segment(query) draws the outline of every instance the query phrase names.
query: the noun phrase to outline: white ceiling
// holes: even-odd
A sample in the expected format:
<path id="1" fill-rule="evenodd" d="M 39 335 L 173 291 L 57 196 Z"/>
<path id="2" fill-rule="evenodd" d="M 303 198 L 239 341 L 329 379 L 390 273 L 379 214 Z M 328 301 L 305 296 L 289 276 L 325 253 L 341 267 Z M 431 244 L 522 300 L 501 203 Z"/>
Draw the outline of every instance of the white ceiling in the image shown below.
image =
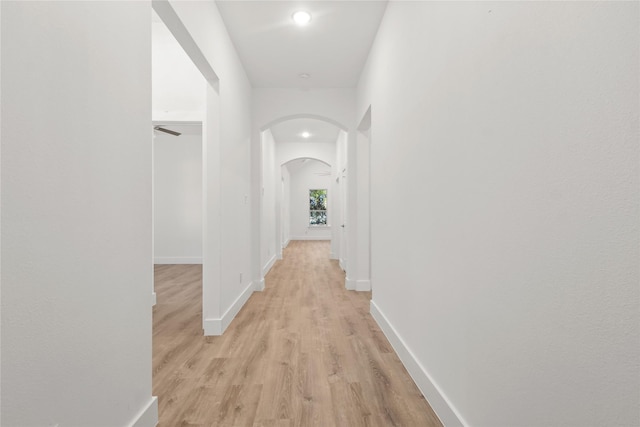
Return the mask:
<path id="1" fill-rule="evenodd" d="M 254 87 L 303 88 L 355 87 L 369 52 L 386 6 L 386 1 L 242 1 L 218 0 L 217 4 L 229 33 Z M 297 27 L 292 20 L 292 14 L 299 10 L 309 11 L 313 17 L 306 27 Z M 303 72 L 311 75 L 310 79 L 302 79 L 298 77 Z"/>
<path id="2" fill-rule="evenodd" d="M 336 126 L 323 121 L 312 119 L 300 118 L 302 119 L 294 119 L 282 122 L 274 125 L 270 128 L 275 141 L 278 142 L 327 142 L 332 143 L 336 142 L 340 129 Z M 304 138 L 301 134 L 306 131 L 310 133 L 309 138 Z"/>

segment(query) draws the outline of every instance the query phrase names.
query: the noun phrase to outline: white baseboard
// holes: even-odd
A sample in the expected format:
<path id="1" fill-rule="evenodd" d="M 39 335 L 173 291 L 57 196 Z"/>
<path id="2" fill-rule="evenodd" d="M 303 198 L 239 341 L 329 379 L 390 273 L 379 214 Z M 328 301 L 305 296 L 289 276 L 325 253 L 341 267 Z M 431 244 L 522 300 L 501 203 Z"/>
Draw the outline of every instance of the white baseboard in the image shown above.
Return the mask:
<path id="1" fill-rule="evenodd" d="M 467 424 L 463 419 L 417 359 L 413 353 L 377 306 L 373 300 L 370 302 L 370 313 L 381 329 L 389 341 L 412 378 L 444 426 L 449 427 L 462 427 Z"/>
<path id="2" fill-rule="evenodd" d="M 307 235 L 303 236 L 297 236 L 291 237 L 290 241 L 291 240 L 318 240 L 329 241 L 331 240 L 331 236 L 318 236 Z"/>
<path id="3" fill-rule="evenodd" d="M 282 245 L 283 250 L 285 248 L 289 245 L 290 241 L 290 239 L 287 239 Z"/>
<path id="4" fill-rule="evenodd" d="M 358 280 L 356 281 L 355 290 L 358 291 L 370 291 L 371 289 L 371 281 L 368 279 L 364 280 Z"/>
<path id="5" fill-rule="evenodd" d="M 333 253 L 335 252 L 330 252 L 330 259 L 335 260 L 339 259 L 338 258 L 337 254 Z"/>
<path id="6" fill-rule="evenodd" d="M 345 279 L 345 288 L 348 290 L 356 290 L 356 280 L 351 279 L 347 277 Z"/>
<path id="7" fill-rule="evenodd" d="M 346 264 L 345 260 L 341 258 L 340 260 L 339 258 L 339 264 L 340 268 L 344 271 L 346 271 Z"/>
<path id="8" fill-rule="evenodd" d="M 156 396 L 152 396 L 150 401 L 148 403 L 140 412 L 129 425 L 131 427 L 153 427 L 157 426 L 158 422 L 158 402 Z"/>
<path id="9" fill-rule="evenodd" d="M 254 290 L 254 284 L 252 281 L 232 304 L 222 316 L 221 318 L 206 318 L 203 323 L 204 335 L 207 336 L 211 336 L 222 335 L 234 318 L 250 297 Z"/>
<path id="10" fill-rule="evenodd" d="M 276 255 L 273 255 L 269 261 L 267 262 L 263 268 L 263 277 L 266 276 L 275 263 L 277 258 Z"/>
<path id="11" fill-rule="evenodd" d="M 260 292 L 264 291 L 265 287 L 265 282 L 264 278 L 263 278 L 258 281 L 255 282 L 255 289 L 253 290 Z"/>
<path id="12" fill-rule="evenodd" d="M 222 335 L 222 324 L 221 319 L 217 318 L 208 318 L 203 321 L 204 336 L 217 336 Z"/>
<path id="13" fill-rule="evenodd" d="M 156 292 L 152 292 L 151 300 L 152 306 L 152 307 L 156 305 L 157 301 L 157 297 Z"/>
<path id="14" fill-rule="evenodd" d="M 203 258 L 201 257 L 154 257 L 154 264 L 203 264 Z"/>

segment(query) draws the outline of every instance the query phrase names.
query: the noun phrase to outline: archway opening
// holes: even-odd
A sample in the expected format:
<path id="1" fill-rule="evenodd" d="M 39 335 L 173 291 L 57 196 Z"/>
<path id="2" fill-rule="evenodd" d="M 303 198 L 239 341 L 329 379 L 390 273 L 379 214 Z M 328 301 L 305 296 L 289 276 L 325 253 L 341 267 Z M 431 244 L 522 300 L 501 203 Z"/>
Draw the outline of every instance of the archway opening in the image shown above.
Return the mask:
<path id="1" fill-rule="evenodd" d="M 263 278 L 278 259 L 282 259 L 284 249 L 291 240 L 329 240 L 331 249 L 328 256 L 333 259 L 340 259 L 340 234 L 343 214 L 340 207 L 342 199 L 338 176 L 341 170 L 342 153 L 346 152 L 347 132 L 341 124 L 325 117 L 310 115 L 293 115 L 274 120 L 261 128 L 261 156 L 262 160 L 260 220 L 261 232 L 260 259 Z"/>
<path id="2" fill-rule="evenodd" d="M 321 160 L 310 158 L 301 158 L 288 161 L 281 166 L 281 201 L 280 205 L 281 217 L 280 238 L 285 248 L 290 240 L 332 240 L 331 228 L 335 221 L 333 217 L 333 204 L 334 192 L 332 186 L 331 165 Z"/>

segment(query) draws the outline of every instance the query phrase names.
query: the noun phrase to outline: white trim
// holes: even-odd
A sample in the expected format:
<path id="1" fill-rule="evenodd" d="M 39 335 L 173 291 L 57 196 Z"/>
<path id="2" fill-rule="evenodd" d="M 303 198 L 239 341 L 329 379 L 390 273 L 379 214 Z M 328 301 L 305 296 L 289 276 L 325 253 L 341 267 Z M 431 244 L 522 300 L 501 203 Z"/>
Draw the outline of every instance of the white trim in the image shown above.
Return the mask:
<path id="1" fill-rule="evenodd" d="M 306 235 L 308 236 L 294 236 L 289 240 L 320 240 L 329 241 L 331 240 L 331 236 L 312 236 Z"/>
<path id="2" fill-rule="evenodd" d="M 204 336 L 217 336 L 222 335 L 221 319 L 212 318 L 208 318 L 203 321 Z"/>
<path id="3" fill-rule="evenodd" d="M 265 282 L 264 278 L 261 278 L 260 280 L 256 282 L 255 289 L 255 291 L 261 292 L 264 291 L 265 287 Z"/>
<path id="4" fill-rule="evenodd" d="M 131 427 L 153 427 L 157 426 L 158 422 L 158 405 L 157 396 L 151 396 L 151 398 L 147 405 L 144 407 L 129 425 Z"/>
<path id="5" fill-rule="evenodd" d="M 334 260 L 338 260 L 338 258 L 337 254 L 332 251 L 331 253 L 330 251 L 330 259 Z"/>
<path id="6" fill-rule="evenodd" d="M 152 307 L 156 305 L 157 301 L 157 297 L 156 292 L 152 292 L 151 300 L 152 306 Z"/>
<path id="7" fill-rule="evenodd" d="M 356 288 L 356 280 L 345 277 L 345 288 L 348 290 L 355 290 Z"/>
<path id="8" fill-rule="evenodd" d="M 372 299 L 370 303 L 370 313 L 389 341 L 412 378 L 444 426 L 449 427 L 460 427 L 468 425 L 446 396 L 432 378 L 384 315 Z"/>
<path id="9" fill-rule="evenodd" d="M 355 290 L 358 291 L 370 291 L 371 289 L 371 283 L 369 279 L 365 279 L 367 280 L 358 280 L 356 281 Z"/>
<path id="10" fill-rule="evenodd" d="M 265 265 L 263 268 L 263 277 L 266 276 L 275 263 L 277 258 L 275 254 L 271 257 L 271 258 Z"/>
<path id="11" fill-rule="evenodd" d="M 340 268 L 344 271 L 346 271 L 346 261 L 342 258 L 339 259 L 339 264 Z"/>
<path id="12" fill-rule="evenodd" d="M 289 244 L 291 239 L 287 239 L 282 245 L 282 247 L 283 249 L 287 247 Z"/>
<path id="13" fill-rule="evenodd" d="M 154 264 L 203 264 L 203 257 L 154 257 Z"/>
<path id="14" fill-rule="evenodd" d="M 221 318 L 206 318 L 203 323 L 204 333 L 205 336 L 211 336 L 222 335 L 227 328 L 254 291 L 254 285 L 252 281 L 232 304 L 222 316 Z"/>

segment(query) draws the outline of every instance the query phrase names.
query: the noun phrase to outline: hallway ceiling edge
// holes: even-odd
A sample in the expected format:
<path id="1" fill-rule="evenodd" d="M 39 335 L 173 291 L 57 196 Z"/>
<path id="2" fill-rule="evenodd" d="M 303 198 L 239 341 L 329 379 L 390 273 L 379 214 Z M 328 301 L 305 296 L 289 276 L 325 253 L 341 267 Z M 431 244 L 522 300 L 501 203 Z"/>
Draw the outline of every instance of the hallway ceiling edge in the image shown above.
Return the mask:
<path id="1" fill-rule="evenodd" d="M 216 0 L 217 4 L 228 31 L 251 82 L 254 87 L 301 88 L 351 88 L 356 86 L 386 7 L 387 1 L 248 1 Z M 308 26 L 298 27 L 293 23 L 292 14 L 300 9 L 311 13 L 312 19 Z M 300 78 L 300 74 L 309 74 L 309 78 Z"/>

